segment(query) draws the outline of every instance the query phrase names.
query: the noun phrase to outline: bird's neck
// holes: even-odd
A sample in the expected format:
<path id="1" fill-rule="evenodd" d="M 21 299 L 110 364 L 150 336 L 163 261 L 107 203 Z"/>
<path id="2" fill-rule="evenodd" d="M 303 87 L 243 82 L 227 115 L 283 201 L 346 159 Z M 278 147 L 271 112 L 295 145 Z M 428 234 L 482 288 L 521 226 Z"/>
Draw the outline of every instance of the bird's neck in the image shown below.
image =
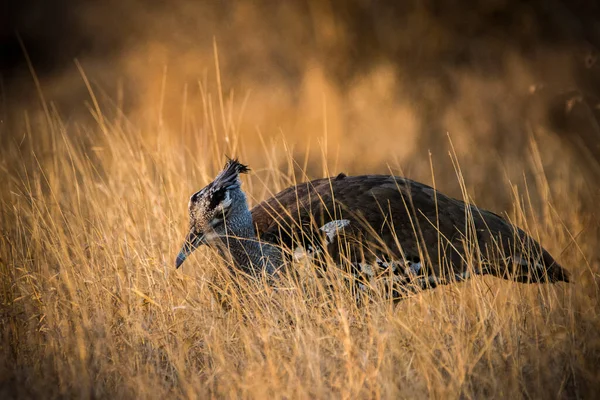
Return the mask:
<path id="1" fill-rule="evenodd" d="M 275 274 L 282 264 L 282 257 L 281 250 L 276 246 L 265 242 L 261 242 L 256 234 L 252 220 L 250 215 L 249 223 L 245 217 L 246 223 L 242 224 L 230 224 L 225 235 L 220 238 L 224 246 L 221 250 L 222 254 L 226 252 L 230 254 L 223 254 L 225 257 L 230 256 L 234 264 L 251 275 L 258 276 L 265 271 L 269 275 Z"/>

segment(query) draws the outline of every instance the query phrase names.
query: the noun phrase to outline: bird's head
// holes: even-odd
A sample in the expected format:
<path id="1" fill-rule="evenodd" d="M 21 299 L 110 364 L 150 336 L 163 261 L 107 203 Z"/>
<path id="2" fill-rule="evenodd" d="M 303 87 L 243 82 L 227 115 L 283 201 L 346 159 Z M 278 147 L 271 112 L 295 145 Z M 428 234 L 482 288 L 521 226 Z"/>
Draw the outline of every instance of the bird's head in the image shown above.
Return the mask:
<path id="1" fill-rule="evenodd" d="M 190 229 L 185 242 L 176 260 L 177 269 L 197 247 L 203 244 L 208 244 L 222 236 L 226 235 L 231 224 L 238 222 L 242 218 L 246 218 L 250 216 L 245 195 L 241 189 L 241 181 L 238 175 L 249 172 L 249 167 L 240 163 L 235 159 L 229 159 L 223 169 L 211 183 L 191 196 L 189 203 Z"/>

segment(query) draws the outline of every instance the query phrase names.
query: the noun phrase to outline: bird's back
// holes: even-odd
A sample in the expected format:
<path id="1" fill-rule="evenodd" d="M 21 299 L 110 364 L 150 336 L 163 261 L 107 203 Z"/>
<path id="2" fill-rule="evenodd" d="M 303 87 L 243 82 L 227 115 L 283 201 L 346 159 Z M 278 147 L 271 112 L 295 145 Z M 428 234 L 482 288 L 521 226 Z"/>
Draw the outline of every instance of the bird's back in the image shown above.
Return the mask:
<path id="1" fill-rule="evenodd" d="M 352 256 L 371 263 L 375 259 L 390 257 L 424 261 L 432 273 L 439 276 L 445 273 L 447 267 L 454 273 L 463 273 L 471 256 L 480 259 L 481 273 L 492 273 L 496 275 L 507 275 L 510 268 L 513 279 L 522 281 L 543 280 L 555 281 L 567 279 L 567 274 L 535 240 L 496 214 L 447 196 L 426 185 L 404 178 L 386 175 L 340 176 L 318 179 L 287 188 L 273 197 L 260 203 L 251 210 L 257 234 L 261 240 L 272 242 L 291 248 L 296 240 L 315 240 L 318 228 L 331 221 L 338 220 L 349 220 L 349 229 L 343 229 L 355 252 Z M 534 271 L 531 267 L 537 265 L 544 271 Z M 536 278 L 532 274 L 544 275 Z"/>

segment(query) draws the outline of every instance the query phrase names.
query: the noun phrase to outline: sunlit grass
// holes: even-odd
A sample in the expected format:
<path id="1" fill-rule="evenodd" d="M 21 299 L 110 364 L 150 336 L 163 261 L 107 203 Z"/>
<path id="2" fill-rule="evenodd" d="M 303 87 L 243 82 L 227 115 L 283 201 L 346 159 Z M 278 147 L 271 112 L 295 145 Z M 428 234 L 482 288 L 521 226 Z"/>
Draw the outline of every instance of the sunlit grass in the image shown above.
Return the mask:
<path id="1" fill-rule="evenodd" d="M 479 205 L 490 208 L 499 193 L 510 193 L 514 201 L 510 216 L 513 222 L 530 232 L 572 273 L 573 284 L 523 285 L 484 276 L 417 294 L 395 305 L 379 297 L 359 304 L 334 266 L 319 275 L 309 264 L 297 263 L 294 274 L 284 276 L 273 286 L 230 274 L 228 268 L 209 248 L 196 251 L 179 271 L 174 269 L 174 259 L 187 229 L 186 207 L 189 194 L 208 183 L 224 161 L 224 154 L 240 156 L 255 171 L 243 183 L 253 204 L 296 182 L 309 178 L 304 170 L 334 174 L 327 145 L 345 147 L 344 142 L 326 144 L 326 132 L 319 132 L 311 151 L 319 157 L 295 158 L 291 139 L 281 140 L 276 127 L 260 128 L 250 134 L 239 130 L 232 102 L 203 88 L 202 124 L 180 135 L 159 124 L 128 120 L 114 104 L 103 107 L 95 97 L 89 109 L 97 124 L 83 124 L 62 118 L 50 103 L 42 115 L 24 114 L 22 130 L 2 148 L 0 272 L 1 280 L 2 389 L 7 396 L 150 398 L 179 397 L 328 398 L 384 397 L 388 398 L 589 397 L 598 386 L 600 354 L 597 238 L 573 188 L 575 180 L 563 181 L 570 171 L 546 177 L 538 142 L 531 141 L 531 165 L 522 164 L 534 173 L 535 182 L 491 183 L 476 200 Z M 456 180 L 464 198 L 470 201 L 469 186 L 461 171 L 479 167 L 463 163 L 453 171 L 431 171 L 438 188 Z M 390 162 L 390 170 L 399 174 L 401 165 Z M 352 170 L 360 169 L 360 158 L 353 159 Z"/>

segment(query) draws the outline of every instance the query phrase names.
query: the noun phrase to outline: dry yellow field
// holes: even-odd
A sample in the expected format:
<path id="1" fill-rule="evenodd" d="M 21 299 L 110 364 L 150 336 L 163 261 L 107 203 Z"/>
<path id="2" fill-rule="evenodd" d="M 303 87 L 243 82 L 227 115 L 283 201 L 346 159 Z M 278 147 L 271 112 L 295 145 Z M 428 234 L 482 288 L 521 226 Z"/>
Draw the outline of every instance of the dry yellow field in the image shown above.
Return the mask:
<path id="1" fill-rule="evenodd" d="M 84 89 L 76 100 L 88 110 L 79 114 L 52 103 L 53 88 L 40 84 L 35 99 L 10 109 L 11 125 L 3 125 L 0 153 L 0 398 L 592 398 L 600 389 L 600 317 L 598 216 L 591 212 L 600 200 L 597 182 L 591 181 L 577 156 L 563 150 L 563 144 L 542 125 L 532 126 L 529 136 L 515 136 L 507 148 L 499 148 L 486 136 L 475 136 L 472 130 L 486 130 L 485 117 L 475 126 L 462 124 L 451 111 L 446 119 L 448 132 L 423 141 L 411 104 L 393 99 L 394 78 L 386 67 L 378 68 L 340 94 L 317 66 L 307 70 L 297 94 L 284 93 L 285 87 L 259 85 L 236 91 L 236 76 L 220 76 L 217 45 L 204 66 L 205 73 L 194 85 L 178 85 L 178 68 L 139 78 L 150 88 L 130 110 L 120 91 L 105 94 L 84 65 L 78 64 L 69 80 Z M 334 267 L 320 279 L 308 265 L 295 265 L 298 273 L 271 286 L 231 276 L 222 261 L 208 248 L 196 251 L 179 271 L 173 263 L 187 229 L 188 196 L 211 181 L 227 156 L 237 156 L 253 170 L 243 181 L 252 205 L 297 181 L 340 173 L 395 173 L 433 185 L 449 195 L 474 201 L 479 206 L 507 215 L 541 242 L 573 276 L 572 284 L 526 285 L 484 276 L 417 294 L 395 305 L 377 297 L 359 307 Z M 484 94 L 491 84 L 473 79 L 457 110 L 471 109 L 477 117 L 478 91 Z"/>

